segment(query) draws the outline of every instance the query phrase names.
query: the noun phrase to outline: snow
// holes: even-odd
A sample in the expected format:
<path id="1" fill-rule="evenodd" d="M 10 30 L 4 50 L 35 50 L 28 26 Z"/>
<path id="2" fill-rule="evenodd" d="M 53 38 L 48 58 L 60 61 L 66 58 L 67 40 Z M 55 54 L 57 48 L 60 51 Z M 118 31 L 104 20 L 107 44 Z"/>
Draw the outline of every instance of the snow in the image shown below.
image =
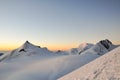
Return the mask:
<path id="1" fill-rule="evenodd" d="M 109 41 L 105 40 L 103 46 L 100 42 L 95 45 L 91 44 L 85 43 L 81 45 L 77 48 L 77 53 L 73 54 L 70 53 L 72 52 L 62 51 L 58 50 L 57 52 L 52 52 L 50 51 L 46 48 L 42 48 L 31 43 L 27 41 L 20 47 L 5 54 L 1 56 L 0 57 L 0 80 L 55 80 L 77 69 L 92 61 L 115 48 L 117 46 L 112 45 Z M 104 45 L 108 47 L 109 47 L 109 49 L 105 48 Z"/>
<path id="2" fill-rule="evenodd" d="M 89 53 L 87 54 L 92 53 L 94 53 L 98 55 L 102 55 L 108 52 L 117 47 L 119 46 L 117 45 L 113 45 L 112 42 L 111 42 L 107 39 L 103 40 L 102 40 L 95 44 L 95 45 L 91 43 L 84 43 L 80 44 L 78 48 L 72 48 L 69 52 L 69 54 L 75 55 L 80 54 L 84 54 Z"/>
<path id="3" fill-rule="evenodd" d="M 16 49 L 11 51 L 4 55 L 5 56 L 0 57 L 0 61 L 3 60 L 9 60 L 15 58 L 23 57 L 28 56 L 49 56 L 54 55 L 51 53 L 54 53 L 50 51 L 46 48 L 42 48 L 31 43 L 27 41 L 22 45 L 22 46 Z"/>
<path id="4" fill-rule="evenodd" d="M 0 56 L 0 61 L 7 60 L 14 58 L 22 57 L 27 56 L 44 56 L 42 57 L 48 56 L 52 56 L 50 55 L 54 56 L 59 55 L 59 56 L 66 55 L 77 55 L 81 54 L 79 55 L 86 54 L 91 54 L 102 55 L 108 52 L 116 47 L 116 46 L 112 44 L 109 40 L 103 40 L 99 42 L 95 45 L 94 45 L 90 43 L 83 43 L 77 48 L 73 48 L 69 51 L 68 52 L 66 51 L 59 51 L 55 53 L 51 51 L 50 51 L 46 48 L 42 48 L 39 46 L 37 46 L 27 41 L 19 48 L 18 48 L 14 50 L 13 50 L 6 55 L 5 55 L 1 57 Z M 108 46 L 109 48 L 108 50 L 105 46 Z"/>
<path id="5" fill-rule="evenodd" d="M 83 52 L 88 49 L 90 49 L 93 45 L 94 47 L 94 44 L 88 43 L 83 43 L 78 46 L 80 47 L 69 49 L 71 50 L 67 52 L 70 52 L 68 53 L 74 55 L 79 54 Z"/>
<path id="6" fill-rule="evenodd" d="M 59 79 L 57 80 L 120 80 L 120 47 L 117 48 L 106 54 L 100 57 L 93 61 L 88 64 L 87 64 L 84 66 L 74 71 L 67 75 L 66 75 Z"/>
<path id="7" fill-rule="evenodd" d="M 36 58 L 31 57 L 33 58 L 22 58 L 16 59 L 16 58 L 11 60 L 10 62 L 10 60 L 6 62 L 6 61 L 1 62 L 0 65 L 0 80 L 55 80 L 66 74 L 67 74 L 72 71 L 82 66 L 100 56 L 97 55 L 85 54 L 80 56 L 76 55 L 59 56 L 50 58 L 49 57 L 44 59 L 38 58 L 34 57 Z"/>

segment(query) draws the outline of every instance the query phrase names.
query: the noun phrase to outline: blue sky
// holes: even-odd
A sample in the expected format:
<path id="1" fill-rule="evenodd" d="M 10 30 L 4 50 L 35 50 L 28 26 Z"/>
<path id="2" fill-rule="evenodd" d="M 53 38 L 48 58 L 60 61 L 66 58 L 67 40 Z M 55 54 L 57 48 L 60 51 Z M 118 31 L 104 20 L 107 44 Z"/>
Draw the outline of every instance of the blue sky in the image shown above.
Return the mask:
<path id="1" fill-rule="evenodd" d="M 10 49 L 18 47 L 22 44 L 27 40 L 35 44 L 37 44 L 41 46 L 45 46 L 52 50 L 58 49 L 69 49 L 69 48 L 78 46 L 80 43 L 84 42 L 95 43 L 102 39 L 109 39 L 115 43 L 120 43 L 120 37 L 119 39 L 120 29 L 120 0 L 0 0 L 0 33 L 1 31 L 0 38 L 0 48 L 3 49 L 9 48 Z"/>

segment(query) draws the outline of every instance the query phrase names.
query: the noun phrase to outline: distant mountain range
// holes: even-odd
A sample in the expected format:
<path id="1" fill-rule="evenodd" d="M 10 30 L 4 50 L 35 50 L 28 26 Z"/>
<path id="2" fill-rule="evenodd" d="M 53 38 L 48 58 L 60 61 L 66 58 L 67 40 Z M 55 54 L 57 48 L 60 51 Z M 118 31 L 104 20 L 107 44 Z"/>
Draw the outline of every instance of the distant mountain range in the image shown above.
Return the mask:
<path id="1" fill-rule="evenodd" d="M 27 41 L 20 47 L 14 50 L 13 50 L 6 55 L 3 59 L 8 59 L 21 56 L 35 56 L 35 55 L 39 56 L 52 55 L 56 54 L 61 55 L 74 55 L 78 54 L 76 55 L 87 54 L 91 54 L 89 53 L 93 54 L 102 55 L 108 52 L 117 47 L 119 46 L 117 45 L 113 45 L 112 42 L 107 39 L 106 40 L 102 40 L 95 44 L 95 45 L 91 43 L 84 43 L 80 44 L 78 48 L 72 48 L 71 50 L 67 51 L 60 51 L 60 50 L 56 52 L 53 52 L 47 49 L 46 47 L 42 48 L 39 46 L 33 44 L 28 41 Z"/>
<path id="2" fill-rule="evenodd" d="M 100 55 L 105 54 L 105 53 L 110 51 L 115 48 L 119 46 L 120 45 L 113 45 L 112 42 L 107 39 L 106 40 L 102 40 L 95 44 L 95 45 L 91 43 L 85 43 L 79 44 L 81 45 L 77 48 L 72 48 L 70 51 L 71 54 L 80 54 L 91 53 Z"/>
<path id="3" fill-rule="evenodd" d="M 72 49 L 68 51 L 64 51 L 58 50 L 57 52 L 53 52 L 49 50 L 45 47 L 43 48 L 39 46 L 33 44 L 28 41 L 27 41 L 20 47 L 16 49 L 4 54 L 5 55 L 0 56 L 0 80 L 56 80 L 61 77 L 91 62 L 100 57 L 104 56 L 104 54 L 108 53 L 114 50 L 120 45 L 116 45 L 112 44 L 112 42 L 107 39 L 104 40 L 102 40 L 95 44 L 89 43 L 84 43 L 80 44 L 78 48 L 72 48 Z M 68 80 L 70 80 L 69 78 Z"/>

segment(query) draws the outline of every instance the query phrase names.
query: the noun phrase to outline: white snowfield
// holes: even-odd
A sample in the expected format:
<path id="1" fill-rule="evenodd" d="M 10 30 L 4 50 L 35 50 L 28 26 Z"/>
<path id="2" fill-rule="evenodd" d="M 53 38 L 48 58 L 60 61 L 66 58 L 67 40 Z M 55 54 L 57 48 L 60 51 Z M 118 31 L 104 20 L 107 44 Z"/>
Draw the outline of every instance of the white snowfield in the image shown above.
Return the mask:
<path id="1" fill-rule="evenodd" d="M 119 47 L 115 49 L 110 52 L 109 52 L 106 54 L 87 64 L 84 66 L 66 75 L 59 79 L 57 80 L 120 80 L 120 47 Z"/>

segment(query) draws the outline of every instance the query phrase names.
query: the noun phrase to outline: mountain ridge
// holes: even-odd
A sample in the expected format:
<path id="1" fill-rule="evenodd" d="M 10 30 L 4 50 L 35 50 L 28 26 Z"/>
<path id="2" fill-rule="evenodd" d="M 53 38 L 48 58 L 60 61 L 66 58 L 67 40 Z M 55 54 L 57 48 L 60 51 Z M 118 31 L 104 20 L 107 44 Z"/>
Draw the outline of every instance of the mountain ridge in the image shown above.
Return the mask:
<path id="1" fill-rule="evenodd" d="M 61 51 L 55 52 L 55 53 L 47 49 L 46 47 L 42 48 L 39 46 L 33 44 L 28 41 L 24 41 L 26 42 L 21 46 L 19 48 L 15 49 L 8 53 L 8 55 L 6 55 L 1 59 L 0 60 L 1 61 L 8 58 L 9 59 L 16 57 L 23 56 L 35 56 L 42 55 L 40 56 L 53 55 L 78 55 L 91 54 L 102 55 L 108 52 L 117 47 L 117 46 L 112 44 L 112 42 L 107 39 L 103 40 L 102 40 L 95 44 L 96 45 L 89 43 L 84 43 L 78 46 L 80 47 L 76 48 L 73 48 L 69 51 Z"/>

